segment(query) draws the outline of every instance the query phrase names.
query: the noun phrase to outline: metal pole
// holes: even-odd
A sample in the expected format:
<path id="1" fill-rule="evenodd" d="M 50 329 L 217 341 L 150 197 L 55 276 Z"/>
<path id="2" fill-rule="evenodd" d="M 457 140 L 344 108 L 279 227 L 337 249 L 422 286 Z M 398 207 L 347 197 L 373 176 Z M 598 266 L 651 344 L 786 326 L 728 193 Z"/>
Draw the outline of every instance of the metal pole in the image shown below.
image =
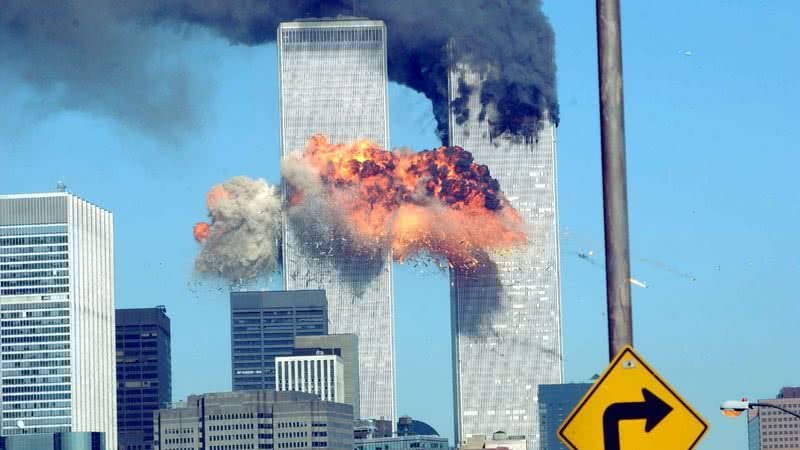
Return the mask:
<path id="1" fill-rule="evenodd" d="M 751 408 L 756 407 L 764 407 L 777 409 L 785 413 L 793 416 L 799 419 L 800 419 L 800 414 L 794 412 L 776 405 L 769 404 L 763 403 L 750 403 L 747 405 Z"/>
<path id="2" fill-rule="evenodd" d="M 610 360 L 626 345 L 633 345 L 630 285 L 630 268 L 628 234 L 623 93 L 619 0 L 596 0 L 601 134 L 605 236 L 607 300 Z"/>

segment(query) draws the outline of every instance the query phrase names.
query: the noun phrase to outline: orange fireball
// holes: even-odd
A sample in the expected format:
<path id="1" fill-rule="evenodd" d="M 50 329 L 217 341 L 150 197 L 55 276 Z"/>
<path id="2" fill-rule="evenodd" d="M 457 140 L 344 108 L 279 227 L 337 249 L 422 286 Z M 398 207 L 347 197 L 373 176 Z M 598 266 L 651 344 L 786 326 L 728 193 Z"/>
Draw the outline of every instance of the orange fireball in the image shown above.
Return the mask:
<path id="1" fill-rule="evenodd" d="M 197 242 L 202 243 L 208 238 L 209 234 L 210 225 L 205 222 L 199 222 L 193 226 L 193 235 Z"/>

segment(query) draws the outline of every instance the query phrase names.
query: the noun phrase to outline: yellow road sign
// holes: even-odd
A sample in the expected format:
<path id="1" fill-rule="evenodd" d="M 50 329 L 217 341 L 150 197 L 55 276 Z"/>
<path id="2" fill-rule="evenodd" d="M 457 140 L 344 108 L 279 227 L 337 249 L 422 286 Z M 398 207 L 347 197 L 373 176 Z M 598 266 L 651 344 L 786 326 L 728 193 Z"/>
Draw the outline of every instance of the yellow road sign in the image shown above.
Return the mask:
<path id="1" fill-rule="evenodd" d="M 692 450 L 708 430 L 708 423 L 660 377 L 631 347 L 627 346 L 619 353 L 557 431 L 560 438 L 571 450 Z"/>

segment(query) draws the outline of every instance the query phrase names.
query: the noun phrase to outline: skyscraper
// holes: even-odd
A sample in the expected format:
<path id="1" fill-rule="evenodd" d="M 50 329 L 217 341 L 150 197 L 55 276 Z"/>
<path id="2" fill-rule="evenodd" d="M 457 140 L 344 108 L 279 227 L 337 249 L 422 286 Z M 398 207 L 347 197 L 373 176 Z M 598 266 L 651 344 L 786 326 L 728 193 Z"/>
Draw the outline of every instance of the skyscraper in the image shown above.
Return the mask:
<path id="1" fill-rule="evenodd" d="M 116 309 L 117 385 L 118 437 L 120 450 L 149 450 L 153 448 L 153 412 L 164 407 L 172 401 L 171 380 L 171 339 L 170 320 L 163 305 L 155 308 Z"/>
<path id="2" fill-rule="evenodd" d="M 230 297 L 231 301 L 231 334 L 232 380 L 233 390 L 275 389 L 275 357 L 280 356 L 291 356 L 294 349 L 294 340 L 296 336 L 322 335 L 327 333 L 327 305 L 325 292 L 320 290 L 232 292 Z"/>
<path id="3" fill-rule="evenodd" d="M 0 335 L 2 335 L 0 381 L 2 392 L 0 434 L 7 435 L 30 433 L 85 432 L 105 432 L 107 450 L 117 450 L 114 339 L 115 316 L 114 309 L 113 220 L 111 213 L 66 192 L 0 196 Z"/>
<path id="4" fill-rule="evenodd" d="M 748 419 L 748 450 L 780 449 L 789 450 L 800 450 L 800 428 L 797 423 L 798 419 L 777 409 L 766 407 L 760 407 L 749 410 Z M 758 403 L 772 404 L 796 413 L 800 413 L 800 387 L 783 387 L 775 399 L 760 399 Z"/>
<path id="5" fill-rule="evenodd" d="M 291 22 L 280 24 L 278 35 L 281 117 L 281 141 L 282 155 L 303 150 L 309 138 L 316 133 L 326 135 L 331 142 L 349 142 L 359 138 L 369 139 L 384 148 L 388 148 L 386 30 L 383 22 L 356 19 Z M 385 417 L 394 423 L 395 408 L 394 305 L 392 286 L 392 262 L 389 254 L 374 258 L 345 255 L 321 255 L 314 242 L 303 242 L 287 220 L 285 224 L 283 255 L 285 286 L 289 290 L 315 288 L 323 289 L 327 292 L 331 333 L 352 333 L 358 336 L 359 351 L 361 416 L 369 418 Z"/>
<path id="6" fill-rule="evenodd" d="M 463 440 L 474 434 L 490 435 L 499 430 L 515 435 L 525 435 L 530 449 L 537 449 L 539 439 L 537 393 L 538 384 L 562 382 L 562 359 L 560 313 L 559 246 L 556 188 L 555 127 L 547 122 L 533 140 L 503 136 L 490 138 L 488 122 L 479 120 L 481 75 L 457 66 L 449 74 L 450 99 L 457 97 L 460 81 L 472 88 L 468 104 L 472 113 L 467 121 L 460 123 L 451 109 L 449 120 L 450 144 L 460 146 L 471 152 L 478 163 L 486 164 L 508 198 L 526 222 L 530 242 L 527 248 L 504 254 L 489 255 L 490 263 L 475 271 L 451 270 L 451 290 L 456 439 Z"/>
<path id="7" fill-rule="evenodd" d="M 558 429 L 592 386 L 592 383 L 567 383 L 563 384 L 540 384 L 538 390 L 540 433 L 540 450 L 569 450 L 558 438 Z"/>

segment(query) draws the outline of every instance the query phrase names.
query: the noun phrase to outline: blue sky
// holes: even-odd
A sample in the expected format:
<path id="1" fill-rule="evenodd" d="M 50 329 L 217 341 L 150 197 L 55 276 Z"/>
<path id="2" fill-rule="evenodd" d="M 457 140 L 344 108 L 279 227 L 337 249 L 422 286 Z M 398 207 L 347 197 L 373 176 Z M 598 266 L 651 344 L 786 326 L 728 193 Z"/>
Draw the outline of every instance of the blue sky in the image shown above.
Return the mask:
<path id="1" fill-rule="evenodd" d="M 623 35 L 632 263 L 634 276 L 648 283 L 648 289 L 634 288 L 634 330 L 637 349 L 711 422 L 711 430 L 700 449 L 746 449 L 746 421 L 722 418 L 718 404 L 727 398 L 774 396 L 782 385 L 800 385 L 800 360 L 796 356 L 799 311 L 796 281 L 800 275 L 800 199 L 795 183 L 800 151 L 795 108 L 800 102 L 797 86 L 800 3 L 785 1 L 623 2 Z M 166 305 L 173 324 L 173 397 L 231 388 L 227 287 L 193 279 L 192 262 L 197 249 L 191 237 L 191 224 L 204 218 L 204 194 L 210 185 L 241 174 L 277 181 L 279 152 L 277 86 L 274 46 L 233 46 L 202 31 L 166 34 L 161 62 L 196 73 L 204 96 L 198 124 L 181 138 L 166 140 L 142 133 L 112 119 L 78 110 L 52 110 L 51 97 L 0 74 L 4 95 L 0 103 L 0 193 L 48 191 L 62 178 L 73 193 L 114 211 L 116 227 L 116 295 L 118 307 Z M 594 1 L 563 0 L 544 3 L 557 34 L 558 79 L 562 121 L 558 130 L 559 200 L 562 235 L 562 292 L 566 380 L 583 381 L 602 370 L 607 362 L 604 272 L 576 256 L 578 252 L 602 250 L 602 207 L 599 150 Z M 399 411 L 426 421 L 452 438 L 452 397 L 448 281 L 445 275 L 399 265 L 395 281 Z M 421 149 L 437 146 L 429 103 L 420 95 L 398 85 L 390 85 L 391 144 Z"/>

